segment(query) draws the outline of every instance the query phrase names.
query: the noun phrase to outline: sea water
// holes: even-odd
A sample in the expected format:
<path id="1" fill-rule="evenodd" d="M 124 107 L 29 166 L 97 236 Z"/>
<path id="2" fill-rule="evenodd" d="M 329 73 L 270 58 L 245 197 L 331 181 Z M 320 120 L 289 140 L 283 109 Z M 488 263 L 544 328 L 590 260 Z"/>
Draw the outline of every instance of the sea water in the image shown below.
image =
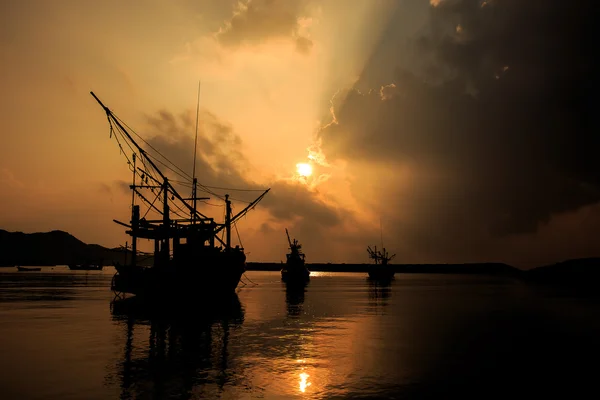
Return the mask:
<path id="1" fill-rule="evenodd" d="M 111 306 L 114 296 L 109 287 L 115 268 L 107 267 L 102 271 L 71 271 L 65 266 L 43 267 L 41 272 L 17 272 L 15 268 L 0 268 L 0 399 L 254 399 L 336 399 L 509 398 L 555 396 L 575 397 L 597 395 L 600 319 L 600 300 L 571 291 L 527 284 L 513 279 L 458 275 L 396 274 L 396 279 L 387 285 L 369 282 L 365 273 L 312 273 L 310 283 L 301 290 L 288 290 L 277 272 L 247 271 L 239 288 L 233 311 L 207 320 L 203 304 L 185 312 L 156 316 Z"/>

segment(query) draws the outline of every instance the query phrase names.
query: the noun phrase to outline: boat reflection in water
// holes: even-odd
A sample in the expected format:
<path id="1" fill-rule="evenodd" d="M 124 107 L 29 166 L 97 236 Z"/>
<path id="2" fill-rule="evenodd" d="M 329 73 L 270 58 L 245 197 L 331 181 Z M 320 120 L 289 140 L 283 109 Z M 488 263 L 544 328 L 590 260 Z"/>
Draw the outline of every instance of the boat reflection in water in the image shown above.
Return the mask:
<path id="1" fill-rule="evenodd" d="M 286 296 L 287 315 L 291 317 L 297 317 L 301 315 L 303 311 L 303 304 L 305 300 L 306 287 L 308 283 L 306 282 L 300 282 L 296 283 L 284 283 Z"/>
<path id="2" fill-rule="evenodd" d="M 367 277 L 368 287 L 368 291 L 369 303 L 368 303 L 370 307 L 383 307 L 388 306 L 392 291 L 391 288 L 391 280 L 384 281 L 374 280 Z"/>
<path id="3" fill-rule="evenodd" d="M 240 326 L 244 319 L 244 312 L 238 297 L 235 293 L 228 302 L 219 302 L 218 308 L 214 308 L 200 316 L 198 310 L 191 310 L 168 308 L 160 309 L 147 307 L 135 297 L 111 303 L 112 318 L 126 327 L 126 340 L 123 359 L 116 369 L 121 388 L 121 398 L 197 398 L 214 398 L 222 391 L 233 374 L 228 365 L 228 345 L 230 330 Z"/>

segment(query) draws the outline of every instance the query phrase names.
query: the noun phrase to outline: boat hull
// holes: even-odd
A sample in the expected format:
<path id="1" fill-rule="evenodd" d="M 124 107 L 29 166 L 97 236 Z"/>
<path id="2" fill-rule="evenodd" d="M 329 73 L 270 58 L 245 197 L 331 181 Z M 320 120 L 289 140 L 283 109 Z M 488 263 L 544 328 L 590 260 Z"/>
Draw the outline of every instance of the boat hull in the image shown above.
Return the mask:
<path id="1" fill-rule="evenodd" d="M 103 266 L 101 265 L 68 265 L 68 268 L 71 270 L 76 270 L 97 271 L 101 271 L 103 268 Z"/>
<path id="2" fill-rule="evenodd" d="M 388 267 L 384 268 L 372 268 L 372 269 L 368 271 L 369 278 L 372 280 L 386 281 L 394 279 L 395 274 L 394 270 Z"/>
<path id="3" fill-rule="evenodd" d="M 111 285 L 112 290 L 118 293 L 129 293 L 148 300 L 183 299 L 210 298 L 230 295 L 234 293 L 245 270 L 245 261 L 228 260 L 230 262 L 205 265 L 174 265 L 159 267 L 146 267 L 115 264 L 116 272 Z"/>
<path id="4" fill-rule="evenodd" d="M 34 272 L 41 271 L 41 268 L 39 267 L 31 268 L 16 266 L 17 270 L 23 272 Z"/>
<path id="5" fill-rule="evenodd" d="M 286 268 L 288 267 L 282 269 L 281 272 L 282 281 L 288 283 L 307 283 L 310 279 L 310 271 L 306 267 L 302 266 L 303 267 Z"/>

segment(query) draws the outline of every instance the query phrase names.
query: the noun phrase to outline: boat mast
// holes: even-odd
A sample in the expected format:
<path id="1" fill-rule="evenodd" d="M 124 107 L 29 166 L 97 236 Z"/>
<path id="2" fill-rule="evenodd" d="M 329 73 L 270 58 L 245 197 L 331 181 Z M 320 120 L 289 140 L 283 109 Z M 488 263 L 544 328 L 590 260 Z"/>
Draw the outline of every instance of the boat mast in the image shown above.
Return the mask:
<path id="1" fill-rule="evenodd" d="M 163 211 L 163 230 L 164 228 L 163 236 L 163 240 L 161 246 L 163 261 L 166 265 L 168 263 L 170 254 L 169 242 L 170 234 L 169 236 L 170 226 L 170 219 L 168 201 L 168 193 L 167 189 L 169 184 L 168 182 L 168 178 L 165 177 L 164 180 L 163 194 L 164 198 L 163 203 L 164 204 Z"/>
<path id="2" fill-rule="evenodd" d="M 286 233 L 288 241 L 290 248 L 291 250 L 292 248 L 292 242 L 290 238 L 289 233 L 287 228 L 285 228 Z"/>
<path id="3" fill-rule="evenodd" d="M 265 190 L 262 194 L 249 204 L 241 211 L 236 214 L 235 216 L 230 217 L 230 224 L 234 223 L 241 217 L 247 213 L 250 209 L 254 208 L 257 203 L 261 201 L 264 196 L 270 191 L 270 187 L 269 189 Z M 226 224 L 224 224 L 217 228 L 214 233 L 216 234 L 220 232 L 225 226 L 226 228 Z M 231 214 L 231 208 L 230 210 L 230 216 Z"/>
<path id="4" fill-rule="evenodd" d="M 132 167 L 133 165 L 132 172 L 133 175 L 132 180 L 132 188 L 135 188 L 136 182 L 136 154 L 134 153 L 132 153 Z M 132 209 L 135 204 L 135 190 L 132 190 Z"/>
<path id="5" fill-rule="evenodd" d="M 225 193 L 226 211 L 225 221 L 226 237 L 226 250 L 229 250 L 231 246 L 231 202 L 229 199 L 229 195 Z"/>
<path id="6" fill-rule="evenodd" d="M 390 261 L 394 258 L 396 254 L 389 256 L 389 253 L 383 248 L 384 249 L 378 251 L 376 246 L 375 245 L 373 250 L 369 245 L 367 248 L 368 254 L 369 252 L 369 257 L 375 261 L 375 264 L 380 264 L 387 265 L 389 261 Z"/>
<path id="7" fill-rule="evenodd" d="M 194 149 L 193 166 L 193 184 L 192 189 L 193 209 L 191 213 L 192 220 L 192 224 L 195 224 L 196 219 L 197 199 L 197 187 L 196 168 L 197 146 L 198 129 L 199 111 L 200 90 L 201 86 L 201 82 L 200 80 L 198 85 L 197 106 L 196 120 L 195 141 Z"/>
<path id="8" fill-rule="evenodd" d="M 139 225 L 139 206 L 135 206 L 135 198 L 136 176 L 136 154 L 134 153 L 132 154 L 133 166 L 132 170 L 133 176 L 132 189 L 132 217 L 131 221 L 132 231 L 132 256 L 131 263 L 132 267 L 135 267 L 137 260 L 136 261 L 137 243 L 137 233 Z"/>
<path id="9" fill-rule="evenodd" d="M 383 243 L 383 233 L 382 226 L 381 215 L 380 218 L 380 229 L 381 243 L 382 247 L 384 250 L 385 252 L 385 249 Z"/>

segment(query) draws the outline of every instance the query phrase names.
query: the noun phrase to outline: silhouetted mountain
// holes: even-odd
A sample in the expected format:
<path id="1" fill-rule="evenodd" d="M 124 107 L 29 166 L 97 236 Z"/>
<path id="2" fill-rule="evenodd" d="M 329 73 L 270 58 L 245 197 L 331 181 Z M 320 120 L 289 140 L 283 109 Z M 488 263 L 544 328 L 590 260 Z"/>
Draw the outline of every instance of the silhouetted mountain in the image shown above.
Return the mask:
<path id="1" fill-rule="evenodd" d="M 585 258 L 581 259 L 574 259 L 540 267 L 535 268 L 526 272 L 524 277 L 526 281 L 540 283 L 549 283 L 565 285 L 588 286 L 597 286 L 600 278 L 600 258 Z"/>
<path id="2" fill-rule="evenodd" d="M 123 248 L 111 249 L 95 244 L 86 244 L 68 233 L 58 230 L 42 233 L 34 233 L 10 232 L 0 229 L 0 266 L 31 265 L 65 265 L 75 263 L 101 263 L 111 265 L 114 261 L 125 262 L 125 252 Z M 596 285 L 600 278 L 600 258 L 586 258 L 569 260 L 524 271 L 503 263 L 438 264 L 389 264 L 397 273 L 476 274 L 518 277 L 528 282 L 541 283 L 552 283 L 574 285 Z M 306 265 L 311 271 L 336 272 L 367 272 L 372 264 L 351 264 L 314 263 Z M 282 267 L 282 263 L 247 262 L 247 269 L 261 271 L 279 271 Z M 152 257 L 145 256 L 139 258 L 139 264 L 151 265 Z"/>
<path id="3" fill-rule="evenodd" d="M 34 233 L 10 232 L 0 229 L 0 266 L 29 265 L 65 265 L 73 263 L 102 263 L 109 266 L 114 261 L 124 262 L 125 251 L 121 249 L 110 249 L 94 244 L 86 244 L 73 236 L 66 232 L 57 230 L 43 233 Z"/>
<path id="4" fill-rule="evenodd" d="M 466 263 L 464 264 L 412 264 L 398 265 L 395 272 L 404 273 L 431 273 L 442 274 L 446 273 L 459 274 L 481 274 L 499 276 L 505 276 L 520 277 L 523 271 L 519 269 L 509 265 L 501 263 Z"/>

